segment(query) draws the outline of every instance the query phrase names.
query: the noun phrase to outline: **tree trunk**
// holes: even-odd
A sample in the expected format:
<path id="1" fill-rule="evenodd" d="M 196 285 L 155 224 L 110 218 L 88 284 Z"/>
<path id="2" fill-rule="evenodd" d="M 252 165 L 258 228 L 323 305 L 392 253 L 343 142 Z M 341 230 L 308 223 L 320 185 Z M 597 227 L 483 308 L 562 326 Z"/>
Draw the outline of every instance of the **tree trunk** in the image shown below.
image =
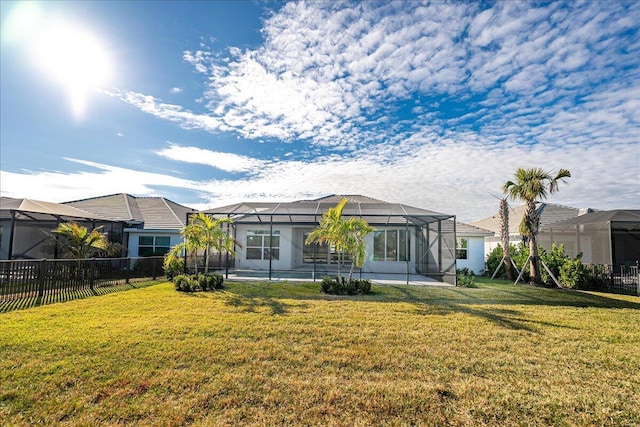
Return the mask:
<path id="1" fill-rule="evenodd" d="M 209 256 L 210 248 L 208 244 L 205 250 L 205 267 L 204 274 L 208 274 L 209 268 Z"/>
<path id="2" fill-rule="evenodd" d="M 349 274 L 348 280 L 351 281 L 355 265 L 355 258 L 352 262 Z"/>
<path id="3" fill-rule="evenodd" d="M 508 280 L 514 280 L 510 255 L 509 228 L 509 213 L 507 199 L 505 198 L 500 200 L 500 210 L 501 232 L 501 241 L 503 252 L 506 276 Z"/>
<path id="4" fill-rule="evenodd" d="M 541 284 L 541 278 L 539 268 L 539 260 L 537 243 L 535 234 L 529 237 L 530 261 L 530 279 L 531 283 L 537 285 Z"/>
<path id="5" fill-rule="evenodd" d="M 194 253 L 194 274 L 196 275 L 198 274 L 197 257 L 197 250 L 194 250 L 193 255 Z"/>
<path id="6" fill-rule="evenodd" d="M 539 225 L 539 215 L 534 202 L 527 202 L 527 212 L 529 232 L 529 237 L 528 235 L 529 242 L 530 264 L 530 282 L 537 285 L 541 284 L 541 277 L 539 267 L 539 258 L 537 242 L 537 237 Z"/>

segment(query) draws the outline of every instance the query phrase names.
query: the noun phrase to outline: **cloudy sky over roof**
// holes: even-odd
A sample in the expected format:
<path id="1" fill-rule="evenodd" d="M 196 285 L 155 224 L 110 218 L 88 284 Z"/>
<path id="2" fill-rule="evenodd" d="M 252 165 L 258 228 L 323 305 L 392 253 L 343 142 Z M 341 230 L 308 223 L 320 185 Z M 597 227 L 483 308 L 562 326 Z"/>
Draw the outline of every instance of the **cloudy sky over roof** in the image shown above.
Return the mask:
<path id="1" fill-rule="evenodd" d="M 527 2 L 346 2 L 240 2 L 84 2 L 2 3 L 0 191 L 6 196 L 62 201 L 122 192 L 138 195 L 160 195 L 189 206 L 209 208 L 246 200 L 291 200 L 335 194 L 360 194 L 456 215 L 463 220 L 473 220 L 496 212 L 501 185 L 520 167 L 567 168 L 573 175 L 550 201 L 570 206 L 606 209 L 640 207 L 640 2 L 554 2 L 546 5 Z"/>

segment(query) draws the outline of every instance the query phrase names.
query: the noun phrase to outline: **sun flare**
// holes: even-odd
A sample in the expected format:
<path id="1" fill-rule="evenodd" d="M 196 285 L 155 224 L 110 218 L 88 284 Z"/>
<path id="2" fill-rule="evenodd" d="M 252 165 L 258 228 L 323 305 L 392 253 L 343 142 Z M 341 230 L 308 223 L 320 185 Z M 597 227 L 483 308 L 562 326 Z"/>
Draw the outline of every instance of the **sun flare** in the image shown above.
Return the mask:
<path id="1" fill-rule="evenodd" d="M 17 5 L 9 17 L 7 35 L 11 41 L 21 42 L 32 59 L 40 74 L 62 86 L 67 94 L 74 116 L 79 117 L 84 114 L 86 102 L 91 92 L 109 83 L 113 71 L 111 58 L 104 44 L 90 29 L 69 20 L 44 15 L 36 3 L 24 2 Z"/>
<path id="2" fill-rule="evenodd" d="M 59 22 L 51 22 L 42 32 L 40 36 L 33 45 L 33 53 L 44 74 L 53 79 L 66 88 L 69 94 L 72 107 L 75 114 L 81 114 L 84 110 L 84 104 L 90 91 L 108 82 L 111 74 L 110 62 L 105 50 L 97 39 L 87 31 L 78 27 L 69 26 Z"/>

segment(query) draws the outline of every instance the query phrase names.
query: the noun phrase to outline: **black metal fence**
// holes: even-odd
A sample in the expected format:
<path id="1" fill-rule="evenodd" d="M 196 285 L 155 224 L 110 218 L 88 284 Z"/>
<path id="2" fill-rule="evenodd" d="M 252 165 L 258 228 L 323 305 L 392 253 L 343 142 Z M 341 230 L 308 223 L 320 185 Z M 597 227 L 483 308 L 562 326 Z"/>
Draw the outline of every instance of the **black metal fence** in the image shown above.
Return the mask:
<path id="1" fill-rule="evenodd" d="M 640 296 L 640 271 L 638 266 L 628 266 L 596 265 L 584 265 L 589 274 L 589 288 L 594 290 Z"/>
<path id="2" fill-rule="evenodd" d="M 79 293 L 141 281 L 156 280 L 164 275 L 163 266 L 163 257 L 149 257 L 147 258 L 114 258 L 71 260 L 49 259 L 0 261 L 0 303 L 30 298 L 47 298 L 57 294 Z"/>

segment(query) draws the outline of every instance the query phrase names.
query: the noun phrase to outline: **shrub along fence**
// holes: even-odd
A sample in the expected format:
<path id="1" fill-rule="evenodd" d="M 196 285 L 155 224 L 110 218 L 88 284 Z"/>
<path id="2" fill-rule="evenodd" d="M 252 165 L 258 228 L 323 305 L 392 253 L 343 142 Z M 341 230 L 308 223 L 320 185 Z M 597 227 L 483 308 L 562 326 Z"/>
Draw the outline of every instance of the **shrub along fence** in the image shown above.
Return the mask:
<path id="1" fill-rule="evenodd" d="M 73 292 L 94 291 L 101 288 L 110 287 L 142 281 L 155 280 L 164 276 L 163 265 L 163 257 L 150 257 L 146 258 L 110 258 L 71 260 L 49 259 L 0 261 L 0 303 L 30 298 L 45 298 L 53 295 Z"/>
<path id="2" fill-rule="evenodd" d="M 584 266 L 587 273 L 588 283 L 587 287 L 591 289 L 596 290 L 640 296 L 640 271 L 638 266 L 627 266 L 595 265 L 589 264 Z"/>

